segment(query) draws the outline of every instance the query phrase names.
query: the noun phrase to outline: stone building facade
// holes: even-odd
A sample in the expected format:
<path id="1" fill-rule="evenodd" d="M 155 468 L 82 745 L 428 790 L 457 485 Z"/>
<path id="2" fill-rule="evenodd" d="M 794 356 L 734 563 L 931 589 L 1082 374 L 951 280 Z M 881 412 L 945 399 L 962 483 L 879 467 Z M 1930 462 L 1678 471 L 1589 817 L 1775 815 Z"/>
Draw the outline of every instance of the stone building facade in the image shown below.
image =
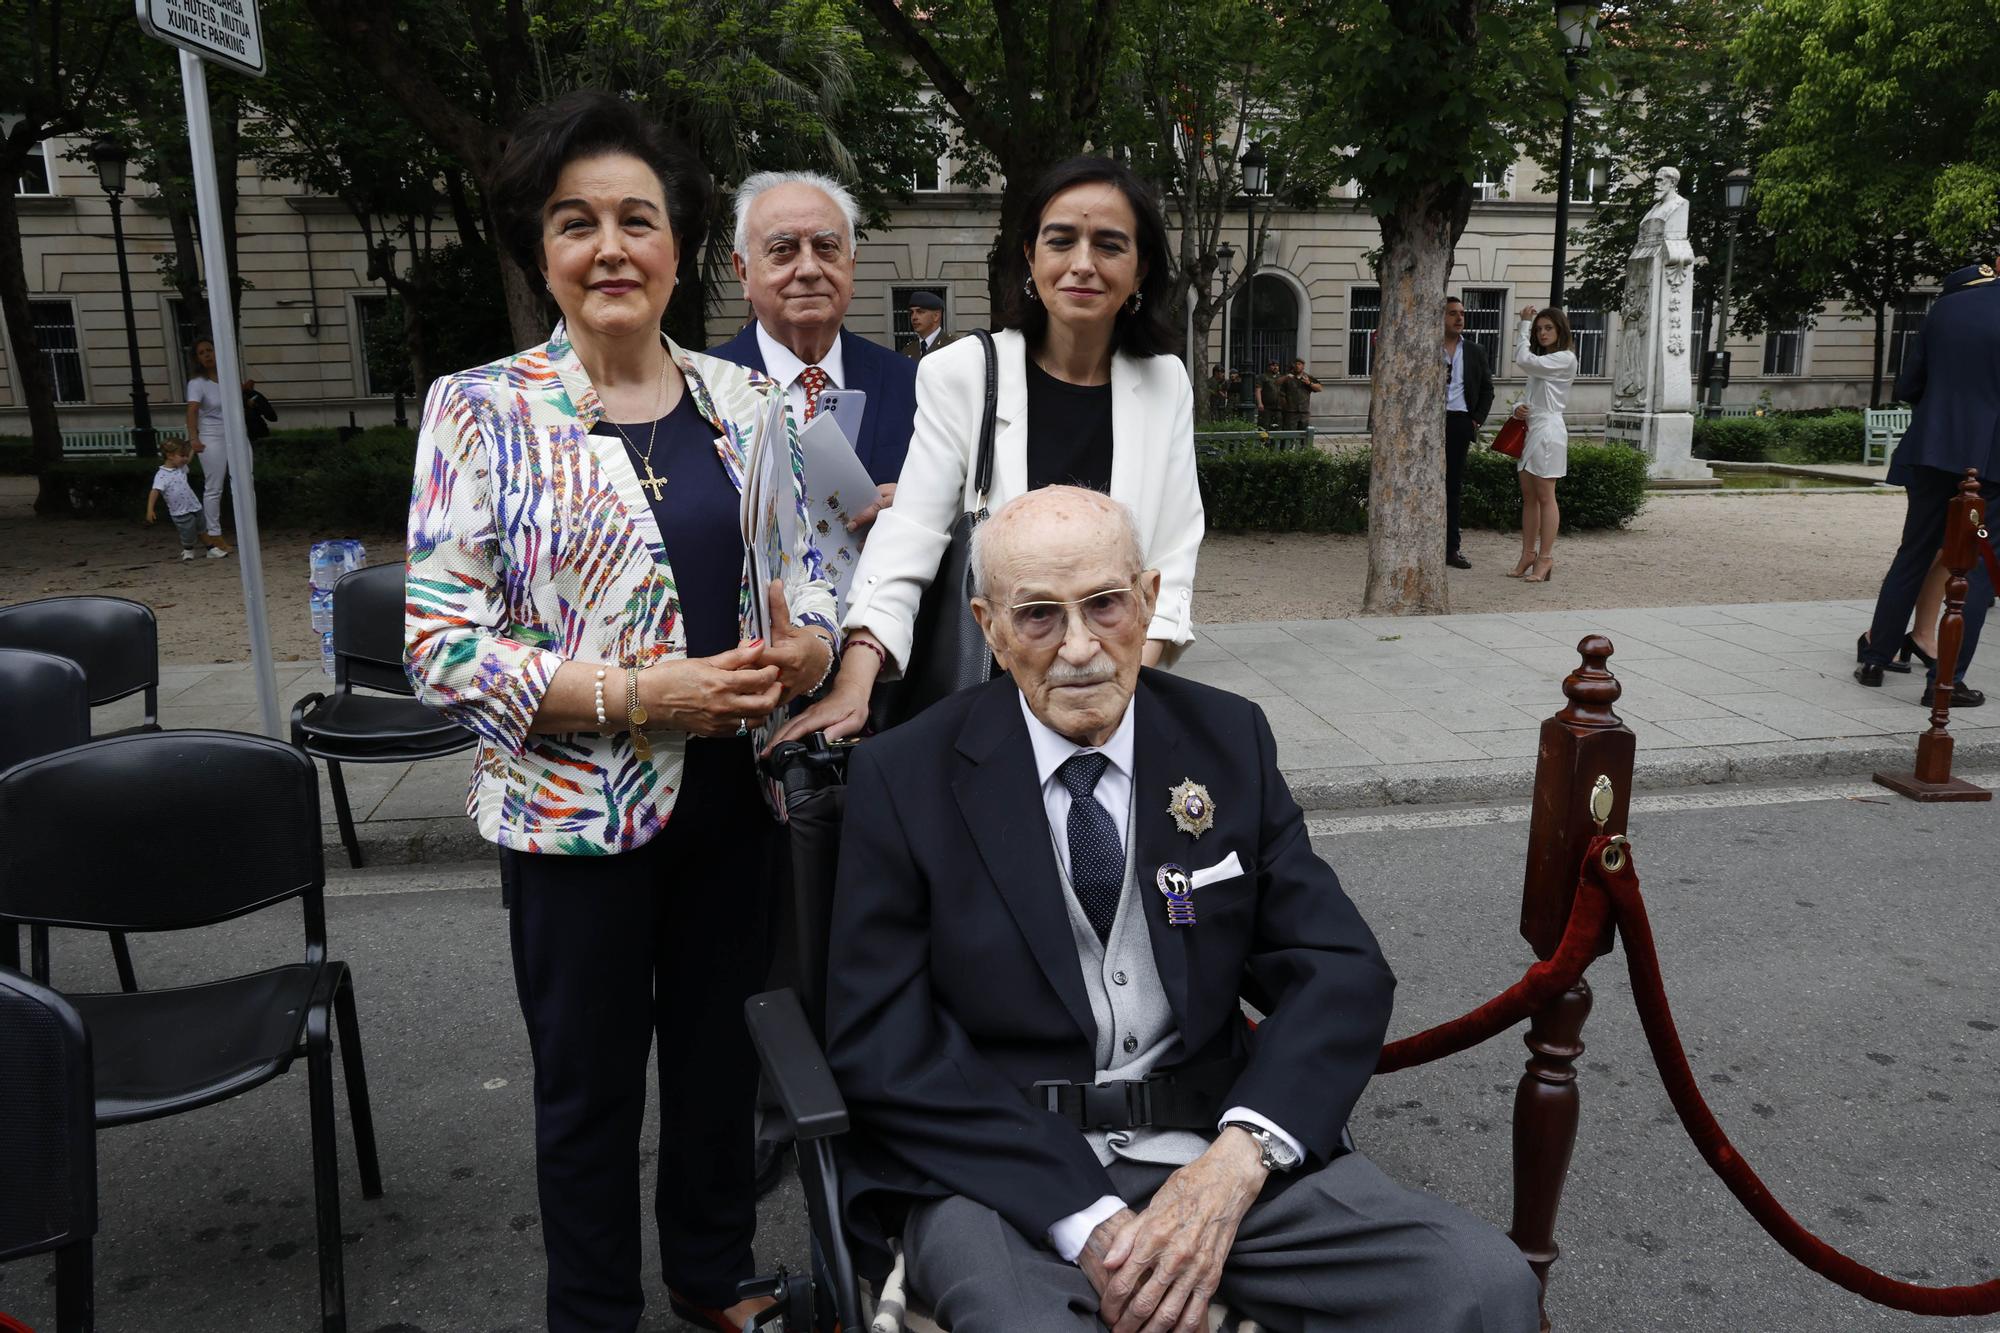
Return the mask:
<path id="1" fill-rule="evenodd" d="M 239 266 L 248 288 L 238 299 L 245 369 L 281 412 L 280 427 L 388 421 L 394 399 L 368 372 L 367 331 L 387 305 L 382 286 L 368 282 L 362 234 L 337 201 L 305 194 L 291 182 L 261 177 L 247 166 L 239 175 Z M 129 425 L 131 388 L 109 208 L 89 164 L 67 160 L 68 142 L 51 141 L 37 168 L 17 182 L 29 288 L 43 349 L 58 387 L 65 428 Z M 1327 388 L 1314 399 L 1316 426 L 1337 431 L 1366 430 L 1372 333 L 1380 316 L 1378 292 L 1366 258 L 1380 238 L 1361 202 L 1346 198 L 1312 211 L 1277 210 L 1256 287 L 1255 352 L 1261 356 L 1302 356 Z M 967 329 L 987 322 L 986 268 L 998 197 L 950 185 L 947 161 L 889 219 L 862 241 L 849 328 L 887 344 L 907 335 L 906 299 L 916 287 L 938 291 L 946 301 L 947 329 Z M 1524 163 L 1480 184 L 1481 195 L 1456 254 L 1451 289 L 1468 303 L 1469 330 L 1494 356 L 1502 405 L 1523 383 L 1506 360 L 1514 310 L 1546 299 L 1555 202 L 1515 184 L 1534 179 L 1535 167 Z M 1735 373 L 1725 401 L 1791 407 L 1866 403 L 1871 379 L 1872 319 L 1830 304 L 1810 328 L 1730 341 Z M 188 337 L 203 313 L 184 310 L 160 272 L 159 256 L 172 250 L 166 218 L 145 181 L 134 179 L 123 210 L 144 379 L 157 424 L 182 421 Z M 1571 307 L 1585 369 L 1572 396 L 1573 421 L 1587 430 L 1603 418 L 1619 331 L 1616 315 Z M 0 356 L 0 436 L 26 433 L 15 348 Z M 1891 371 L 1930 299 L 1919 292 L 1895 315 L 1887 358 Z M 708 321 L 715 342 L 742 324 L 747 309 L 733 292 Z M 1229 318 L 1230 362 L 1248 363 L 1242 300 Z M 1247 219 L 1239 212 L 1227 228 L 1243 265 Z M 1210 335 L 1211 361 L 1223 359 L 1222 320 Z M 1591 201 L 1574 198 L 1573 226 L 1588 218 Z"/>

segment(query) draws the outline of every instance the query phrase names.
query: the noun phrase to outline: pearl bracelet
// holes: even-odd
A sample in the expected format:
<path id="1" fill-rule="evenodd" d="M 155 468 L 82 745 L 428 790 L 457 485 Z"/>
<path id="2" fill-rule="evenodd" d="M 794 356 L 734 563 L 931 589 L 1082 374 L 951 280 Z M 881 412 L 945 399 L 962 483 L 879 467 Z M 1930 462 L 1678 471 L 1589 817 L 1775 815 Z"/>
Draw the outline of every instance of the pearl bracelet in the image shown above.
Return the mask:
<path id="1" fill-rule="evenodd" d="M 595 720 L 601 731 L 608 723 L 604 693 L 607 667 L 599 666 L 595 673 L 594 696 Z"/>
<path id="2" fill-rule="evenodd" d="M 815 696 L 824 688 L 834 672 L 839 660 L 839 654 L 832 639 L 828 636 L 815 632 L 814 637 L 820 638 L 827 647 L 829 656 L 827 664 L 819 680 L 803 693 L 809 696 Z"/>

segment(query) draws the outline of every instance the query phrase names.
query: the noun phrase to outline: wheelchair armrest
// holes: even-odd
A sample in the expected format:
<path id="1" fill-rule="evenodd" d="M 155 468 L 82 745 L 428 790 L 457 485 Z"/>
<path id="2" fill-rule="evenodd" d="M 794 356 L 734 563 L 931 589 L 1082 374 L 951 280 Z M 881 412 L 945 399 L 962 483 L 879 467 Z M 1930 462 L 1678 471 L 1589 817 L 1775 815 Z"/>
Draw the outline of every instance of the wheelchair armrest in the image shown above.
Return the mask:
<path id="1" fill-rule="evenodd" d="M 797 993 L 789 988 L 752 995 L 745 1003 L 745 1019 L 768 1079 L 799 1140 L 814 1140 L 843 1133 L 849 1128 L 849 1115 L 824 1054 L 807 1021 Z"/>

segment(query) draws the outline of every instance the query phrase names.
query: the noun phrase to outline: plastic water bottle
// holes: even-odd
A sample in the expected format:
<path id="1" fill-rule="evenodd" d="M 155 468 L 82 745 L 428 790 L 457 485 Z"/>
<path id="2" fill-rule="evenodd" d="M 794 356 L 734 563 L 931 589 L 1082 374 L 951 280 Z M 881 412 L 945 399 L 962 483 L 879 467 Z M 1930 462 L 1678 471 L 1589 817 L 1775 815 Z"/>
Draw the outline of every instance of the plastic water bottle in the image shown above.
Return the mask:
<path id="1" fill-rule="evenodd" d="M 330 629 L 321 634 L 321 663 L 324 674 L 331 679 L 335 676 L 335 659 L 334 636 Z"/>
<path id="2" fill-rule="evenodd" d="M 314 542 L 310 550 L 309 586 L 318 589 L 330 589 L 340 574 L 338 543 L 330 541 Z"/>
<path id="3" fill-rule="evenodd" d="M 334 627 L 333 594 L 331 590 L 315 587 L 310 592 L 311 623 L 315 631 L 323 634 L 331 631 Z"/>

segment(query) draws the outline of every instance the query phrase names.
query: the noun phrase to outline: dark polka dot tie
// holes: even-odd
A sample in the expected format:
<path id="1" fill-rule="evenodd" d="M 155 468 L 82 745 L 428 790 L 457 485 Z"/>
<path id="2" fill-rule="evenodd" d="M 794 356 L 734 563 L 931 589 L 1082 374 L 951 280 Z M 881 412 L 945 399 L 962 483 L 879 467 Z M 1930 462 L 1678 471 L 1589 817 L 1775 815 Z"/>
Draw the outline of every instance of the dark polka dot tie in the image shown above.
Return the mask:
<path id="1" fill-rule="evenodd" d="M 1101 942 L 1107 943 L 1117 912 L 1125 871 L 1124 847 L 1111 816 L 1092 792 L 1110 763 L 1102 753 L 1084 752 L 1073 756 L 1059 767 L 1056 776 L 1072 797 L 1067 819 L 1070 879 L 1073 891 Z"/>
<path id="2" fill-rule="evenodd" d="M 816 415 L 820 395 L 830 384 L 830 375 L 819 366 L 811 366 L 801 371 L 797 382 L 804 388 L 806 401 L 803 422 L 810 422 Z"/>

